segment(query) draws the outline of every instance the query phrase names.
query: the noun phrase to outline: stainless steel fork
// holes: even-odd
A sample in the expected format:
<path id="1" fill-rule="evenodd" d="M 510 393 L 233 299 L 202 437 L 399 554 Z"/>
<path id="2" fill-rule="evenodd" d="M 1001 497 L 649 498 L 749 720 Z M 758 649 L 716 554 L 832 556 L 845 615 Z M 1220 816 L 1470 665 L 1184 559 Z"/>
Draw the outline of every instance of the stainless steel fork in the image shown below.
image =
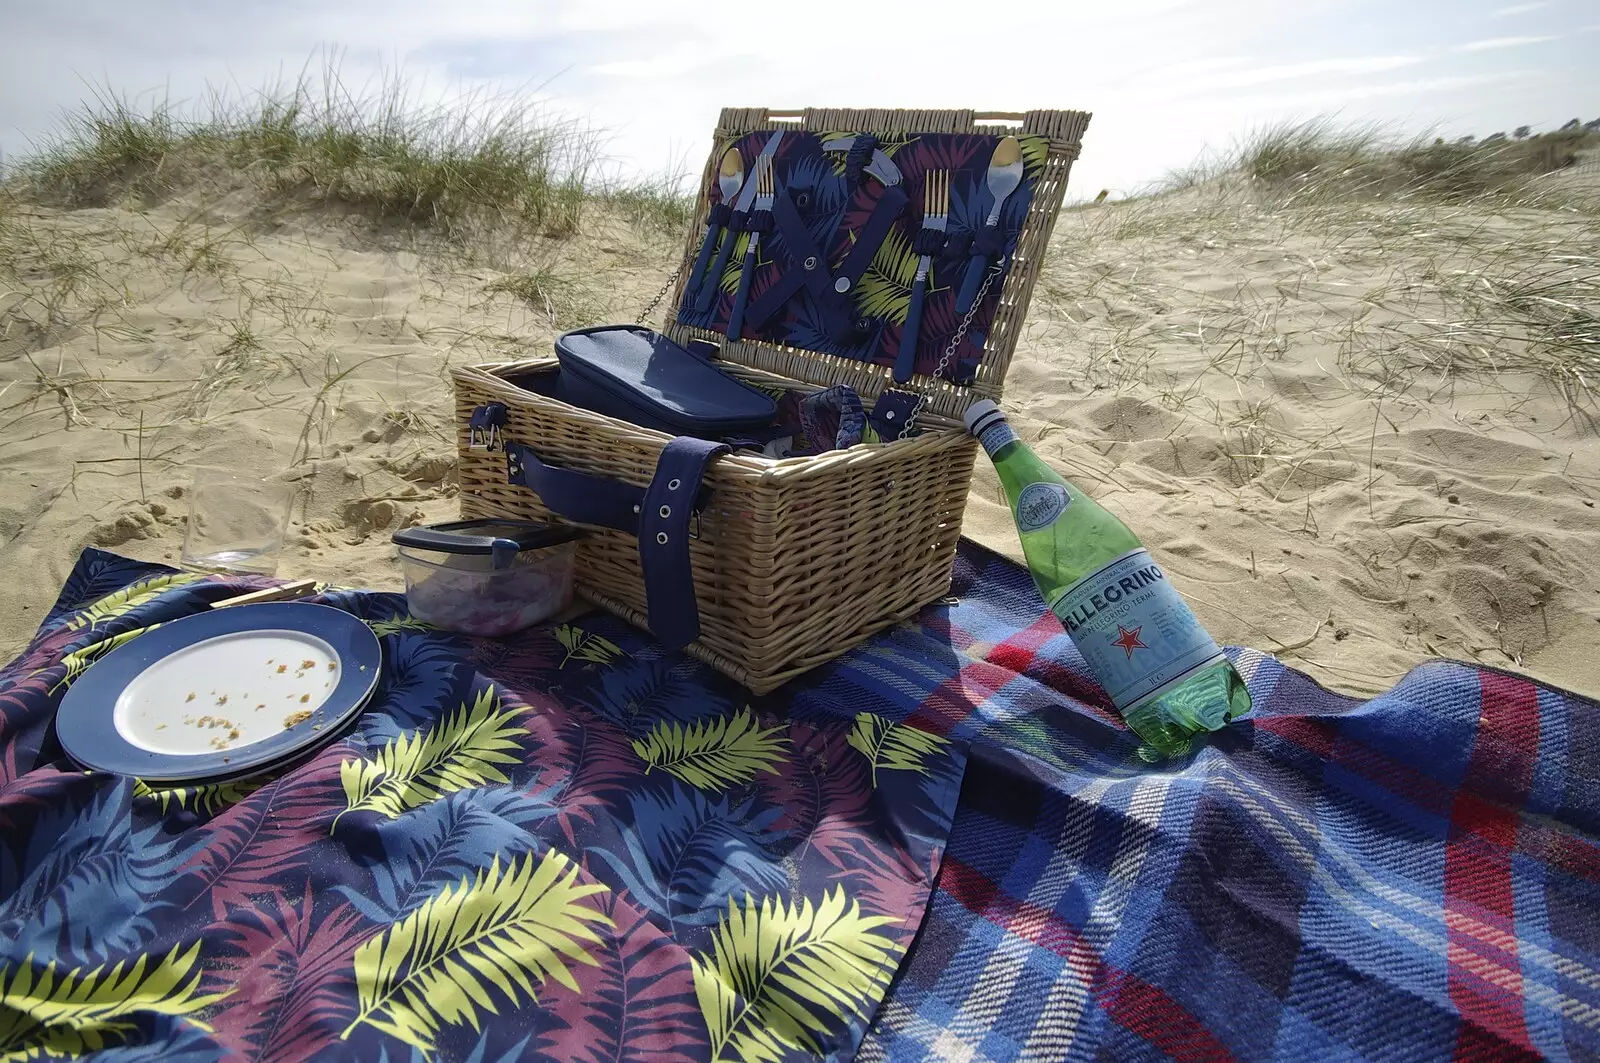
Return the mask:
<path id="1" fill-rule="evenodd" d="M 740 339 L 753 274 L 757 266 L 761 232 L 759 228 L 751 228 L 735 299 L 729 318 L 727 336 L 731 339 Z M 769 218 L 775 197 L 775 182 L 771 157 L 763 156 L 757 158 L 756 181 L 756 194 L 751 215 L 752 220 L 759 216 Z"/>
<path id="2" fill-rule="evenodd" d="M 949 170 L 933 170 L 924 175 L 924 200 L 922 224 L 913 248 L 920 252 L 907 312 L 892 377 L 896 383 L 903 384 L 910 380 L 914 370 L 920 327 L 920 321 L 934 253 L 942 247 L 948 221 L 950 178 Z"/>

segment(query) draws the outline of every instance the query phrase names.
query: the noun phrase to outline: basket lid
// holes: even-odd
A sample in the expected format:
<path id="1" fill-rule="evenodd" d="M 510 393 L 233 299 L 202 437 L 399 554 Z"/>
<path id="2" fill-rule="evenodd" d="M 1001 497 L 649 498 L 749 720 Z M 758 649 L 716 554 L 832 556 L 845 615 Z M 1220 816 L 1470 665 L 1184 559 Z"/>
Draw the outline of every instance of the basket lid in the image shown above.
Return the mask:
<path id="1" fill-rule="evenodd" d="M 697 214 L 686 240 L 684 265 L 674 289 L 665 332 L 680 342 L 703 338 L 721 343 L 721 357 L 737 374 L 755 382 L 798 382 L 819 388 L 848 383 L 869 403 L 885 390 L 897 388 L 925 395 L 924 412 L 958 423 L 965 408 L 978 398 L 999 398 L 1089 114 L 1077 111 L 982 112 L 962 111 L 731 108 L 722 110 L 699 193 Z M 966 147 L 964 177 L 948 193 L 950 217 L 989 205 L 974 189 L 983 181 L 988 152 L 974 165 L 972 147 L 1008 136 L 1018 137 L 1026 169 L 1023 184 L 1028 193 L 1020 224 L 1008 230 L 1006 268 L 998 297 L 980 300 L 971 315 L 953 315 L 960 260 L 937 264 L 929 291 L 942 291 L 943 307 L 919 333 L 942 354 L 960 350 L 959 365 L 943 362 L 962 384 L 934 375 L 927 347 L 919 348 L 917 370 L 904 385 L 893 384 L 894 367 L 883 346 L 868 349 L 877 359 L 870 361 L 829 350 L 826 336 L 810 339 L 806 321 L 787 321 L 778 340 L 744 338 L 731 341 L 683 302 L 690 277 L 707 269 L 702 251 L 708 224 L 727 218 L 717 180 L 724 153 L 735 144 L 759 171 L 757 153 L 779 132 L 803 134 L 834 147 L 864 136 L 858 143 L 906 163 L 905 188 L 916 201 L 903 210 L 912 221 L 921 217 L 924 168 L 949 166 L 937 152 L 948 147 Z M 905 233 L 917 225 L 903 223 L 872 249 L 871 262 L 852 296 L 892 328 L 904 329 L 918 250 Z M 866 152 L 838 154 L 833 162 L 837 171 L 847 165 L 872 169 Z M 864 215 L 846 219 L 837 236 L 864 230 L 871 220 Z M 756 284 L 768 284 L 783 266 L 763 262 L 768 272 Z M 971 234 L 951 233 L 972 243 L 974 259 L 983 248 Z M 905 153 L 904 148 L 924 140 L 921 150 Z M 963 317 L 970 318 L 971 329 L 958 328 Z M 840 204 L 841 217 L 855 204 Z M 759 291 L 750 306 L 763 303 Z"/>

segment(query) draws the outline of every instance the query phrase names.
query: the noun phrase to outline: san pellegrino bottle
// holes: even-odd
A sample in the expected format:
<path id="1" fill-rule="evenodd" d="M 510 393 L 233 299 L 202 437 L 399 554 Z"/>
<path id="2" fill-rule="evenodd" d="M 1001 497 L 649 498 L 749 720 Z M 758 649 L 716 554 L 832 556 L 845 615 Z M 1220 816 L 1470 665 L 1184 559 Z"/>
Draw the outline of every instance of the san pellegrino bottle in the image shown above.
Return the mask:
<path id="1" fill-rule="evenodd" d="M 1009 502 L 1031 573 L 1047 605 L 1060 621 L 1129 726 L 1148 744 L 1142 755 L 1172 756 L 1188 751 L 1193 735 L 1216 730 L 1249 709 L 1250 698 L 1243 681 L 1134 534 L 1122 522 L 1063 479 L 1022 443 L 994 402 L 982 399 L 967 410 L 964 423 L 993 461 Z"/>

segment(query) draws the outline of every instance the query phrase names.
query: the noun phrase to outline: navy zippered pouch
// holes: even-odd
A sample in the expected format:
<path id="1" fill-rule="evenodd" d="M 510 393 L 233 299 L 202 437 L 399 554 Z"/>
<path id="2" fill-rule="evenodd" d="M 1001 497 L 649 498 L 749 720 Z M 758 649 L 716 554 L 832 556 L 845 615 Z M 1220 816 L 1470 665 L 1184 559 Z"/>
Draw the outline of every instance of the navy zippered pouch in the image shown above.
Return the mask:
<path id="1" fill-rule="evenodd" d="M 609 325 L 576 330 L 560 336 L 554 343 L 560 365 L 554 397 L 560 401 L 670 434 L 715 439 L 759 430 L 772 424 L 778 414 L 775 400 L 765 393 L 738 380 L 664 336 L 640 325 Z"/>

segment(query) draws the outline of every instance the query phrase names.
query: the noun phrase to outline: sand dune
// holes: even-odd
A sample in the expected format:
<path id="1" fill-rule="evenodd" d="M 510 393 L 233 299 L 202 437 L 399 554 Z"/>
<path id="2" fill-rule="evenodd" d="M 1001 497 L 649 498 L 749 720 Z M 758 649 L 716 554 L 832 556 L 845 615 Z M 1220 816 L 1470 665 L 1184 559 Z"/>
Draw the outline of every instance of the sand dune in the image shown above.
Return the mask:
<path id="1" fill-rule="evenodd" d="M 1355 210 L 1265 206 L 1247 189 L 1216 182 L 1181 194 L 1064 213 L 1012 374 L 1006 405 L 1038 450 L 1145 536 L 1219 640 L 1261 646 L 1341 691 L 1380 690 L 1414 664 L 1436 654 L 1509 667 L 1596 695 L 1600 684 L 1600 444 L 1592 396 L 1571 380 L 1564 391 L 1515 324 L 1473 317 L 1472 285 L 1495 271 L 1518 277 L 1562 251 L 1595 256 L 1592 216 L 1377 203 Z M 266 214 L 242 187 L 184 194 L 158 203 L 71 211 L 13 202 L 0 216 L 0 655 L 8 658 L 30 635 L 82 547 L 93 544 L 152 560 L 176 561 L 182 544 L 190 470 L 203 464 L 289 475 L 301 488 L 279 574 L 398 590 L 390 529 L 456 514 L 448 368 L 545 352 L 561 329 L 634 316 L 673 267 L 679 239 L 592 207 L 580 237 L 466 251 L 325 212 Z M 1012 555 L 1018 551 L 993 475 L 980 468 L 967 532 Z"/>

